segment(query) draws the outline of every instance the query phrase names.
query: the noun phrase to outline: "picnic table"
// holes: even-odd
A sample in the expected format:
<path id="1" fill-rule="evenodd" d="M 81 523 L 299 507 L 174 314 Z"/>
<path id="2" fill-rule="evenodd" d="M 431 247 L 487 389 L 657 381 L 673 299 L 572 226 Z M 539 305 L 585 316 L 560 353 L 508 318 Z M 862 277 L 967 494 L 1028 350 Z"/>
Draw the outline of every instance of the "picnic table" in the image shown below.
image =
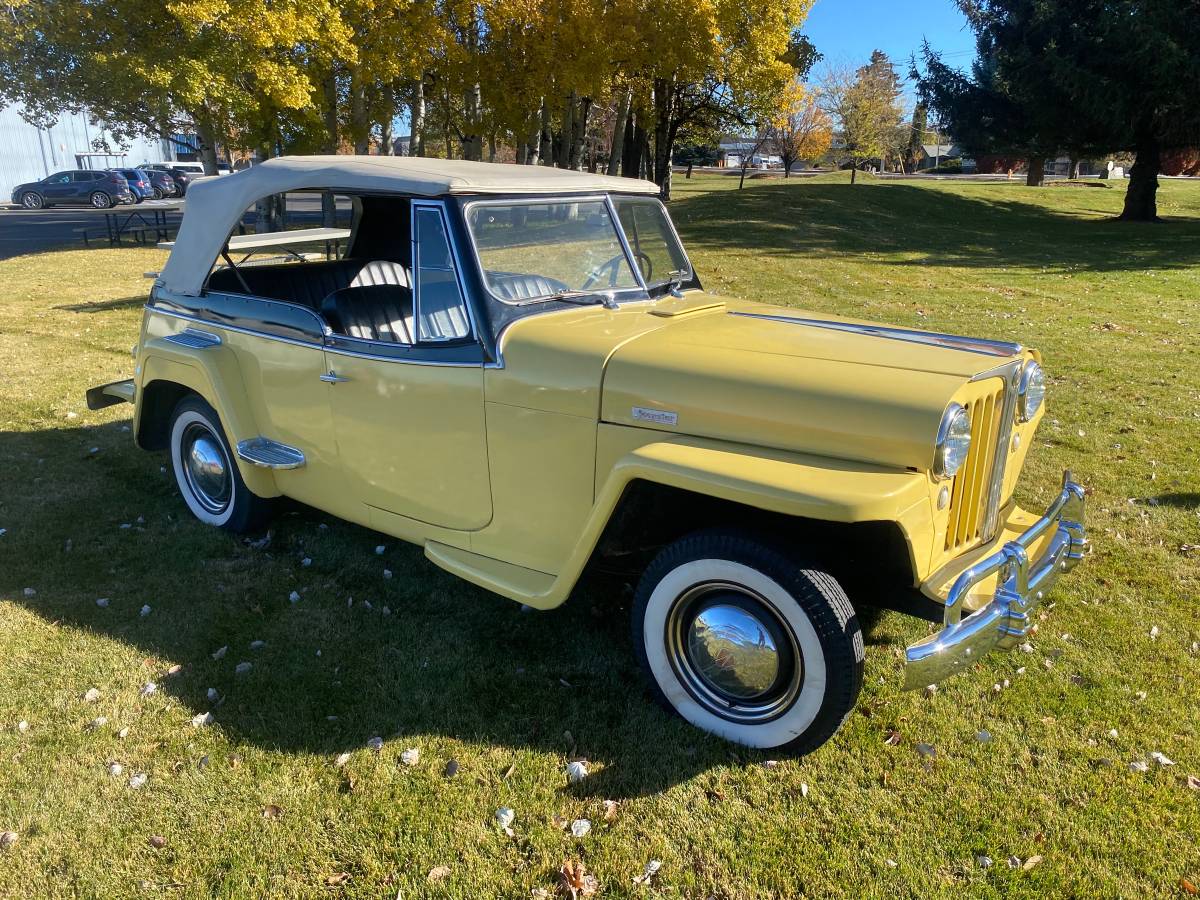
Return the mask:
<path id="1" fill-rule="evenodd" d="M 232 235 L 227 242 L 227 249 L 230 254 L 243 253 L 243 262 L 256 250 L 270 248 L 283 248 L 285 252 L 298 258 L 304 257 L 294 249 L 295 245 L 324 242 L 327 258 L 333 258 L 336 254 L 337 243 L 348 238 L 351 234 L 350 229 L 321 227 L 257 234 Z M 169 240 L 162 240 L 156 245 L 162 249 L 172 249 L 176 242 Z"/>
<path id="2" fill-rule="evenodd" d="M 170 202 L 152 201 L 130 206 L 116 206 L 103 210 L 91 208 L 84 208 L 71 211 L 87 214 L 98 214 L 104 217 L 107 240 L 111 244 L 120 244 L 123 237 L 130 236 L 143 241 L 152 232 L 158 241 L 166 240 L 169 236 L 168 213 L 184 211 L 185 200 Z M 89 233 L 85 229 L 83 233 L 85 244 L 90 244 Z"/>

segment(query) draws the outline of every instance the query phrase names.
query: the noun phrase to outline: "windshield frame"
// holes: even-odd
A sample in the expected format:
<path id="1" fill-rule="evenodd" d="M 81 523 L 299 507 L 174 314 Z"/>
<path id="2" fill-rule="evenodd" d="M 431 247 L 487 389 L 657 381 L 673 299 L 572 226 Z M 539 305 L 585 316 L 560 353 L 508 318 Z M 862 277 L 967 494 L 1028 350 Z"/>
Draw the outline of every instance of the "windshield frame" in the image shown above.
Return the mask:
<path id="1" fill-rule="evenodd" d="M 649 195 L 631 195 L 627 194 L 622 197 L 635 202 L 651 202 L 657 204 L 683 258 L 686 264 L 686 272 L 684 276 L 677 279 L 668 279 L 664 281 L 658 281 L 646 286 L 647 292 L 655 292 L 668 289 L 673 285 L 687 286 L 694 283 L 696 276 L 695 268 L 679 235 L 673 220 L 660 197 Z M 620 224 L 619 214 L 617 221 L 630 254 L 634 252 L 628 242 L 628 236 L 624 234 L 624 227 Z M 640 281 L 645 285 L 645 279 L 641 276 L 640 267 L 635 265 Z M 615 213 L 615 203 L 613 207 Z"/>
<path id="2" fill-rule="evenodd" d="M 462 221 L 471 249 L 479 280 L 488 297 L 508 307 L 520 307 L 544 303 L 556 302 L 559 298 L 553 294 L 519 300 L 510 300 L 499 296 L 492 291 L 488 283 L 487 272 L 482 262 L 470 218 L 472 211 L 477 207 L 527 205 L 543 205 L 559 203 L 603 202 L 616 233 L 627 264 L 637 282 L 637 286 L 617 289 L 606 288 L 588 292 L 601 296 L 608 295 L 617 300 L 626 299 L 646 299 L 650 296 L 645 281 L 635 259 L 610 195 L 606 193 L 581 195 L 549 193 L 526 196 L 470 200 L 462 205 Z"/>

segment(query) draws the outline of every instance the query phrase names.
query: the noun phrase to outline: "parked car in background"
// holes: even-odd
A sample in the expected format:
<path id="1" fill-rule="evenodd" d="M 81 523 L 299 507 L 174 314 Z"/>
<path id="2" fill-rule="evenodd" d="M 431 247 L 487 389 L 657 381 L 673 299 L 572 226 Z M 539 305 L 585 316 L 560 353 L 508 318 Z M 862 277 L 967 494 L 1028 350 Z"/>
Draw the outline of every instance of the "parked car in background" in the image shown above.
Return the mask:
<path id="1" fill-rule="evenodd" d="M 135 196 L 126 179 L 118 172 L 82 170 L 69 170 L 57 172 L 39 181 L 19 185 L 12 190 L 12 202 L 18 204 L 27 209 L 39 209 L 56 205 L 80 205 L 106 209 L 118 204 L 135 202 Z"/>
<path id="2" fill-rule="evenodd" d="M 107 171 L 116 173 L 125 178 L 133 195 L 136 203 L 140 203 L 147 199 L 154 199 L 153 187 L 148 175 L 144 170 L 135 168 L 112 168 Z"/>
<path id="3" fill-rule="evenodd" d="M 192 180 L 201 175 L 192 171 L 179 168 L 172 164 L 166 163 L 145 164 L 141 168 L 154 172 L 162 173 L 170 176 L 174 183 L 177 192 L 175 196 L 184 197 Z"/>
<path id="4" fill-rule="evenodd" d="M 152 186 L 154 199 L 161 199 L 179 196 L 180 190 L 174 179 L 168 172 L 150 169 L 141 169 L 149 178 Z"/>
<path id="5" fill-rule="evenodd" d="M 633 576 L 632 648 L 658 701 L 698 727 L 744 745 L 806 753 L 827 741 L 851 713 L 864 676 L 864 641 L 855 605 L 894 606 L 941 623 L 904 651 L 906 687 L 924 688 L 1027 639 L 1050 586 L 1087 554 L 1083 489 L 1067 473 L 1043 511 L 1020 508 L 1013 494 L 1046 407 L 1041 353 L 1016 344 L 894 327 L 705 292 L 653 183 L 549 168 L 398 157 L 276 157 L 226 179 L 202 179 L 145 309 L 130 378 L 89 390 L 89 408 L 133 402 L 133 439 L 147 450 L 167 450 L 182 499 L 200 521 L 236 532 L 261 528 L 282 496 L 423 547 L 431 562 L 475 584 L 540 610 L 564 603 L 590 563 Z M 233 263 L 226 246 L 247 208 L 267 196 L 296 190 L 335 191 L 352 201 L 353 218 L 344 255 L 318 261 L 294 252 L 260 264 Z M 296 244 L 284 230 L 271 253 Z"/>

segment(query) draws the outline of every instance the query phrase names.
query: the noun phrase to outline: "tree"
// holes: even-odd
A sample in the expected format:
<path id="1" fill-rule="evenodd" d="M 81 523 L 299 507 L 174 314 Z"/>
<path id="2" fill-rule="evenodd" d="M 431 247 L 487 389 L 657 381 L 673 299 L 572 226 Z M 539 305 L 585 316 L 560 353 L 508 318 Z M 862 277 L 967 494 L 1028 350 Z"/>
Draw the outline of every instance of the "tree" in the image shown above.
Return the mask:
<path id="1" fill-rule="evenodd" d="M 1200 80 L 1200 0 L 1073 0 L 1069 4 L 1047 0 L 956 0 L 974 30 L 979 58 L 970 76 L 950 70 L 937 55 L 926 48 L 920 90 L 943 111 L 956 139 L 992 136 L 991 152 L 1006 153 L 1022 142 L 1042 156 L 1064 151 L 1076 158 L 1097 151 L 1133 150 L 1136 154 L 1121 219 L 1147 222 L 1157 219 L 1156 195 L 1163 151 L 1200 144 L 1200 95 L 1194 88 Z M 1029 137 L 1015 141 L 1022 130 Z M 1038 161 L 1031 155 L 1031 172 Z"/>
<path id="2" fill-rule="evenodd" d="M 792 166 L 798 161 L 819 158 L 829 151 L 832 141 L 832 128 L 828 116 L 821 107 L 818 93 L 797 80 L 788 85 L 781 99 L 780 111 L 770 125 L 770 138 L 781 158 L 784 168 L 785 178 L 789 177 Z"/>
<path id="3" fill-rule="evenodd" d="M 841 136 L 841 151 L 851 164 L 851 183 L 855 182 L 858 168 L 869 161 L 878 159 L 882 162 L 888 154 L 894 151 L 903 116 L 898 79 L 887 56 L 876 50 L 870 63 L 855 70 L 842 66 L 832 66 L 827 69 L 822 80 L 820 94 L 822 107 Z"/>

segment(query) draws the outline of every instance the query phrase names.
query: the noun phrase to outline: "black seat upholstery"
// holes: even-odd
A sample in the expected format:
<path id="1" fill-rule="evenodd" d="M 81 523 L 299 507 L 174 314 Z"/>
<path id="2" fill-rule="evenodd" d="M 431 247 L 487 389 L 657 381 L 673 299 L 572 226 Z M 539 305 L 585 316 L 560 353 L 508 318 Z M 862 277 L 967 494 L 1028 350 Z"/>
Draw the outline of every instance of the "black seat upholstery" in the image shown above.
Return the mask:
<path id="1" fill-rule="evenodd" d="M 377 284 L 346 287 L 331 293 L 322 300 L 320 311 L 335 333 L 367 340 L 412 344 L 413 340 L 413 304 L 412 291 L 407 285 Z"/>
<path id="2" fill-rule="evenodd" d="M 494 294 L 502 299 L 512 302 L 547 296 L 559 291 L 569 289 L 569 285 L 557 280 L 543 275 L 488 271 L 487 276 L 488 286 Z"/>
<path id="3" fill-rule="evenodd" d="M 377 285 L 395 285 L 410 287 L 407 271 L 402 263 L 389 260 L 343 259 L 339 260 L 255 266 L 251 265 L 240 266 L 236 272 L 227 268 L 214 272 L 209 281 L 209 289 L 230 291 L 241 293 L 247 289 L 255 295 L 300 304 L 315 310 L 321 309 L 323 299 L 341 288 Z M 244 287 L 238 277 L 239 273 L 245 281 Z"/>

